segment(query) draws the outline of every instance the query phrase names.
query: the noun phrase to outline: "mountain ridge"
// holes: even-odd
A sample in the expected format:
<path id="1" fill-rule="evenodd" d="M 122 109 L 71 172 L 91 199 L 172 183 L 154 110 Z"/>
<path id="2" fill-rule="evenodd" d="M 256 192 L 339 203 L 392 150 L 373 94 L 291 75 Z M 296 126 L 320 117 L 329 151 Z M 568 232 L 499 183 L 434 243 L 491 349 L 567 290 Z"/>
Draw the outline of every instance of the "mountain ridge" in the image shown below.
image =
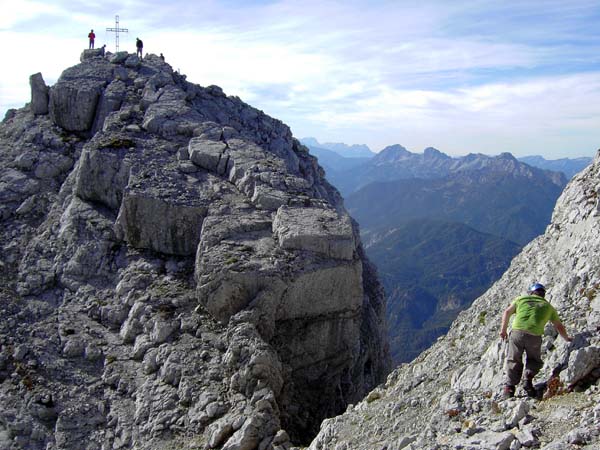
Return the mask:
<path id="1" fill-rule="evenodd" d="M 554 160 L 548 160 L 539 155 L 520 157 L 519 160 L 533 166 L 548 170 L 551 170 L 564 173 L 567 178 L 569 179 L 589 165 L 594 159 L 590 157 L 566 158 L 562 158 Z"/>
<path id="2" fill-rule="evenodd" d="M 329 150 L 334 152 L 341 156 L 349 158 L 369 158 L 375 155 L 367 145 L 361 144 L 353 144 L 349 145 L 344 143 L 332 142 L 320 143 L 317 139 L 310 137 L 302 138 L 299 140 L 305 145 L 310 148 L 314 147 Z"/>
<path id="3" fill-rule="evenodd" d="M 481 167 L 488 158 L 503 158 L 503 155 L 513 155 L 507 152 L 494 156 L 479 154 L 469 154 L 464 156 L 452 157 L 433 147 L 426 147 L 422 153 L 412 153 L 399 144 L 389 146 L 377 153 L 372 153 L 370 157 L 359 162 L 355 161 L 351 163 L 335 157 L 328 152 L 333 152 L 344 158 L 344 152 L 335 152 L 335 147 L 325 149 L 315 138 L 305 138 L 305 143 L 314 155 L 327 160 L 322 162 L 334 186 L 340 184 L 342 193 L 347 194 L 365 185 L 352 177 L 361 177 L 366 169 L 360 167 L 370 163 L 382 167 L 403 155 L 399 161 L 418 163 L 422 166 L 425 162 L 439 166 L 454 160 L 454 164 L 460 166 L 462 158 L 472 163 L 479 159 Z M 588 165 L 592 159 L 588 157 L 570 158 L 562 158 L 555 160 L 548 160 L 538 155 L 515 158 L 519 161 L 540 169 L 563 173 L 568 180 Z M 410 175 L 411 169 L 404 167 L 399 167 L 400 177 L 418 177 L 441 176 L 446 172 L 440 172 L 440 167 L 434 167 L 426 170 L 422 167 L 411 170 L 416 173 Z M 386 180 L 398 178 L 392 175 L 384 177 Z M 390 161 L 385 161 L 386 154 Z M 348 177 L 351 181 L 344 182 Z M 397 150 L 400 155 L 394 155 Z M 347 171 L 354 168 L 354 172 Z M 378 179 L 374 175 L 371 179 Z M 323 150 L 328 150 L 326 155 Z"/>
<path id="4" fill-rule="evenodd" d="M 32 102 L 19 110 L 10 110 L 0 125 L 0 304 L 0 448 L 29 450 L 127 448 L 154 450 L 169 448 L 199 448 L 283 450 L 309 441 L 317 431 L 322 418 L 339 412 L 381 381 L 389 369 L 384 311 L 386 302 L 374 269 L 364 254 L 357 226 L 344 208 L 339 194 L 327 181 L 315 158 L 292 135 L 288 126 L 215 87 L 194 85 L 156 55 L 104 54 L 103 50 L 84 50 L 77 65 L 67 68 L 52 87 L 46 86 L 40 73 L 31 77 Z"/>
<path id="5" fill-rule="evenodd" d="M 385 182 L 372 183 L 346 198 L 346 206 L 361 225 L 364 233 L 384 227 L 388 227 L 411 218 L 430 217 L 462 222 L 478 230 L 506 238 L 523 245 L 543 231 L 555 200 L 565 186 L 556 182 L 565 179 L 524 165 L 517 165 L 513 159 L 504 159 L 478 170 L 459 170 L 447 177 L 435 179 L 403 179 Z M 516 229 L 506 218 L 505 210 L 512 211 L 511 216 L 520 224 Z M 524 169 L 512 171 L 514 166 Z M 519 199 L 517 207 L 514 202 L 515 197 Z M 496 204 L 490 204 L 492 198 Z M 502 161 L 509 161 L 506 166 Z"/>
<path id="6" fill-rule="evenodd" d="M 465 156 L 453 158 L 430 146 L 424 153 L 419 154 L 411 152 L 401 145 L 394 145 L 385 148 L 364 164 L 347 170 L 342 173 L 332 173 L 331 181 L 345 197 L 371 183 L 406 179 L 423 178 L 427 179 L 444 177 L 458 172 L 488 168 L 495 168 L 499 171 L 544 174 L 556 184 L 566 184 L 566 177 L 558 172 L 548 171 L 530 166 L 521 162 L 510 153 L 505 153 L 495 156 L 489 156 L 481 154 L 469 154 Z"/>

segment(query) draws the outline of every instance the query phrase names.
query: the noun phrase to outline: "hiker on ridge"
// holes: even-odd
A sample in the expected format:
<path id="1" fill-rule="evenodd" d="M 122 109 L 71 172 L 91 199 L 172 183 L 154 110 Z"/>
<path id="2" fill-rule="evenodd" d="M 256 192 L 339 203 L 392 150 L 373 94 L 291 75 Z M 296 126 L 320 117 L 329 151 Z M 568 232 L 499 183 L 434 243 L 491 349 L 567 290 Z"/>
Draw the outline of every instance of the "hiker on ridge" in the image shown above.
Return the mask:
<path id="1" fill-rule="evenodd" d="M 89 43 L 89 49 L 94 49 L 95 34 L 93 29 L 92 28 L 89 34 L 88 33 Z"/>
<path id="2" fill-rule="evenodd" d="M 541 344 L 545 326 L 548 321 L 552 323 L 560 335 L 568 342 L 572 341 L 553 306 L 545 298 L 546 289 L 541 283 L 535 283 L 529 288 L 528 295 L 517 297 L 503 313 L 500 334 L 502 341 L 507 339 L 507 328 L 510 316 L 517 313 L 512 325 L 512 330 L 508 339 L 508 352 L 506 362 L 506 379 L 503 391 L 504 398 L 514 397 L 516 385 L 520 382 L 524 367 L 522 361 L 523 353 L 526 353 L 524 389 L 529 397 L 538 397 L 533 384 L 533 379 L 543 366 L 543 361 L 541 355 Z"/>
<path id="3" fill-rule="evenodd" d="M 136 38 L 136 56 L 137 54 L 140 58 L 140 59 L 142 58 L 143 48 L 143 41 L 138 38 Z"/>

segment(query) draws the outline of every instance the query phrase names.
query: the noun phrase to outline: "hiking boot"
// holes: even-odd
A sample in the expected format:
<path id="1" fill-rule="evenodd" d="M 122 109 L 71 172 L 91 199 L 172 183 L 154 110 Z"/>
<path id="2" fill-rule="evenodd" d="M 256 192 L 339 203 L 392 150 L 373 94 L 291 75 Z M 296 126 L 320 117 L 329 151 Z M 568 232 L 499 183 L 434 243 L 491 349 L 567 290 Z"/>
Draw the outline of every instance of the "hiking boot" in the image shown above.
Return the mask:
<path id="1" fill-rule="evenodd" d="M 505 385 L 503 389 L 502 395 L 503 399 L 506 399 L 513 398 L 515 394 L 515 387 L 510 385 Z"/>
<path id="2" fill-rule="evenodd" d="M 524 385 L 524 389 L 526 393 L 529 398 L 538 398 L 538 392 L 534 386 L 531 380 L 527 380 Z"/>

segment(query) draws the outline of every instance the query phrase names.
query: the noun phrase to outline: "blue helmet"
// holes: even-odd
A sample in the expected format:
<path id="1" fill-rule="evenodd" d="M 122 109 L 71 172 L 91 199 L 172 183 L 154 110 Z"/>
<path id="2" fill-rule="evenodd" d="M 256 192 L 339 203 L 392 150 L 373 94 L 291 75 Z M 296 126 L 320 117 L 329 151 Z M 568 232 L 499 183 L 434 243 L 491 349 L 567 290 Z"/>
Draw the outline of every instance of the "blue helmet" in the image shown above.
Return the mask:
<path id="1" fill-rule="evenodd" d="M 546 290 L 544 286 L 540 283 L 536 282 L 529 287 L 529 293 L 533 293 L 537 291 L 541 291 L 545 293 Z"/>

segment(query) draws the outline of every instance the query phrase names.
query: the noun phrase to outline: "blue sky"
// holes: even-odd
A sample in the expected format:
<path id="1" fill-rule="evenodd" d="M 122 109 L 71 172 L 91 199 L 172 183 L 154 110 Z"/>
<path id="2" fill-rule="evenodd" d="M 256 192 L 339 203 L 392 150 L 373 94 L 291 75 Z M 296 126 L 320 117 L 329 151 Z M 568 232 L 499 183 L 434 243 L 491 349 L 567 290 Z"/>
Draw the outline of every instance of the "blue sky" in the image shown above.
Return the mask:
<path id="1" fill-rule="evenodd" d="M 1 0 L 0 33 L 5 65 L 0 75 L 0 115 L 29 101 L 28 75 L 41 71 L 48 85 L 55 83 L 62 70 L 78 62 L 80 53 L 87 45 L 87 32 L 94 27 L 97 47 L 105 43 L 114 51 L 114 35 L 105 31 L 119 13 L 121 26 L 130 30 L 121 36 L 121 50 L 135 51 L 135 37 L 142 38 L 147 52 L 164 53 L 171 66 L 187 75 L 187 80 L 204 86 L 214 84 L 288 124 L 296 137 L 313 136 L 322 141 L 368 144 L 374 151 L 398 142 L 416 153 L 431 145 L 454 156 L 474 152 L 493 154 L 509 151 L 516 155 L 541 154 L 548 158 L 592 156 L 600 145 L 600 0 L 494 1 L 481 0 L 419 1 L 308 0 L 304 1 L 170 1 L 73 1 Z"/>

